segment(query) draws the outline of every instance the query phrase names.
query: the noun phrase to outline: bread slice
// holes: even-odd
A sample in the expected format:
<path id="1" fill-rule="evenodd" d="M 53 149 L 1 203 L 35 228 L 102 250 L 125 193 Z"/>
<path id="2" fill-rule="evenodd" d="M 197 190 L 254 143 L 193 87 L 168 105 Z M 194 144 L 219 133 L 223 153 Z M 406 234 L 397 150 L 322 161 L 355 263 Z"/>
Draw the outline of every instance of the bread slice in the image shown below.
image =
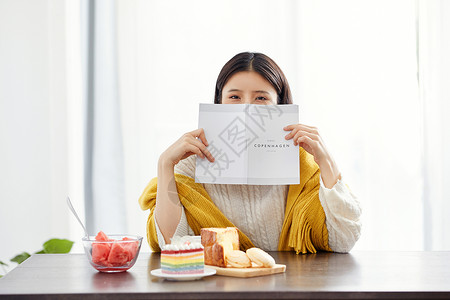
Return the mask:
<path id="1" fill-rule="evenodd" d="M 229 227 L 225 228 L 201 228 L 201 242 L 204 248 L 204 256 L 205 264 L 223 267 L 227 267 L 226 254 L 234 250 L 239 250 L 239 238 L 238 231 L 236 227 Z"/>

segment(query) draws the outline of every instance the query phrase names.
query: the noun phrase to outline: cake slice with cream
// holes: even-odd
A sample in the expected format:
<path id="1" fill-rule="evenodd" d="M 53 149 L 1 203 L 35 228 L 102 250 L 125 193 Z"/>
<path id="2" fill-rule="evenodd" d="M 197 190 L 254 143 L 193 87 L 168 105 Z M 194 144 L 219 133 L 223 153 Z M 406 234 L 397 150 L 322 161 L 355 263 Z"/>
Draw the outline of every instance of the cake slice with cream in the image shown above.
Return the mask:
<path id="1" fill-rule="evenodd" d="M 200 242 L 200 238 L 197 236 L 189 236 L 179 237 L 177 236 L 171 239 L 171 244 L 165 245 L 161 251 L 161 269 L 162 273 L 174 275 L 193 274 L 202 274 L 204 271 L 204 252 L 203 247 Z"/>

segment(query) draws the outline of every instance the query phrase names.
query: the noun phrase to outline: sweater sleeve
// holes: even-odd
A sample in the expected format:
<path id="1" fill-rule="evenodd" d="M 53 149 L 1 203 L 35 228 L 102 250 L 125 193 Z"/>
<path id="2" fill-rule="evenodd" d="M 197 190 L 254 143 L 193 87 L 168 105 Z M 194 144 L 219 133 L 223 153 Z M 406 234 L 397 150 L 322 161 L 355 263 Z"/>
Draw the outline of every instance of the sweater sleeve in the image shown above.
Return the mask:
<path id="1" fill-rule="evenodd" d="M 360 215 L 361 217 L 361 210 L 359 201 L 342 180 L 340 180 L 330 189 L 325 187 L 321 179 L 320 178 L 319 198 L 326 216 L 326 224 L 328 231 L 328 242 L 331 249 L 336 252 L 346 253 L 351 250 L 360 236 L 361 228 Z"/>
<path id="2" fill-rule="evenodd" d="M 196 156 L 197 155 L 192 155 L 187 158 L 183 160 L 180 161 L 174 168 L 174 173 L 181 174 L 189 177 L 195 179 Z"/>

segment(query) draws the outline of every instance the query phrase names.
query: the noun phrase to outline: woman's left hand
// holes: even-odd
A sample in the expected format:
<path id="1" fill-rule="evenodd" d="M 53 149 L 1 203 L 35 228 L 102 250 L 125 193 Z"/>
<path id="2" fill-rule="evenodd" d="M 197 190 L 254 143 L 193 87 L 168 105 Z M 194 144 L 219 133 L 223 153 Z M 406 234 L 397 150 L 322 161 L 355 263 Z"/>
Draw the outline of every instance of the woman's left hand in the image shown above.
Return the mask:
<path id="1" fill-rule="evenodd" d="M 293 124 L 282 128 L 286 131 L 290 131 L 290 133 L 285 136 L 286 140 L 293 139 L 294 145 L 298 145 L 303 148 L 314 157 L 315 162 L 318 164 L 321 172 L 322 180 L 326 188 L 332 188 L 341 177 L 338 168 L 331 155 L 328 151 L 319 133 L 317 128 L 301 124 Z"/>

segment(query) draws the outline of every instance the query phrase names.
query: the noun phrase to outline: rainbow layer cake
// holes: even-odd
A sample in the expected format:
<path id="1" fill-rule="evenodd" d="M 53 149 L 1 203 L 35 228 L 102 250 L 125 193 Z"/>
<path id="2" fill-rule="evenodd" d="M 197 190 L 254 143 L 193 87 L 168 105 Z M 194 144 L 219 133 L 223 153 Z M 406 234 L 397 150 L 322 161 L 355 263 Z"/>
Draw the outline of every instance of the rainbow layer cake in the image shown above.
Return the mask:
<path id="1" fill-rule="evenodd" d="M 165 245 L 161 251 L 161 273 L 178 275 L 183 274 L 202 274 L 204 271 L 204 249 L 200 241 L 200 236 L 189 236 L 179 237 L 177 236 L 171 239 L 171 244 Z"/>

